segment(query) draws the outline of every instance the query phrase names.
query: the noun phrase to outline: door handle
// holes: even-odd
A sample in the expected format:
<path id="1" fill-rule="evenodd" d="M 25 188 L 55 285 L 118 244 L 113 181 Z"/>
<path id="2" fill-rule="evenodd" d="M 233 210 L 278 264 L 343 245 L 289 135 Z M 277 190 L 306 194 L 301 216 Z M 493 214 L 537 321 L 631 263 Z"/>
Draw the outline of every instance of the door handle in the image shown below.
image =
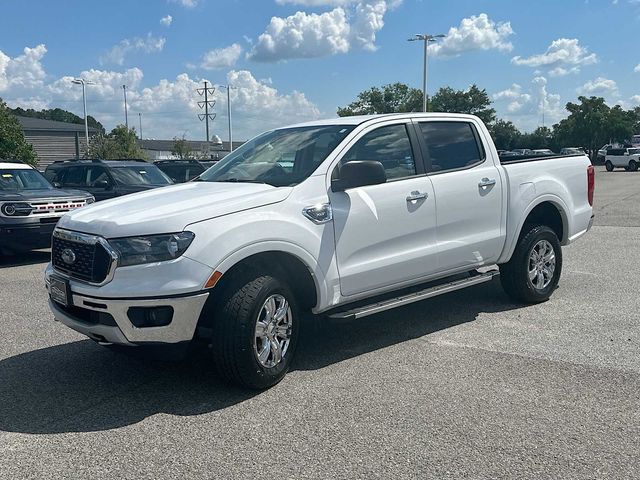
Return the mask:
<path id="1" fill-rule="evenodd" d="M 428 193 L 424 193 L 417 191 L 412 191 L 406 198 L 407 203 L 408 202 L 412 202 L 420 200 L 423 200 L 428 198 Z"/>
<path id="2" fill-rule="evenodd" d="M 494 179 L 490 179 L 486 177 L 485 177 L 481 179 L 481 180 L 478 184 L 478 185 L 480 188 L 484 188 L 495 185 L 496 184 L 496 180 Z"/>

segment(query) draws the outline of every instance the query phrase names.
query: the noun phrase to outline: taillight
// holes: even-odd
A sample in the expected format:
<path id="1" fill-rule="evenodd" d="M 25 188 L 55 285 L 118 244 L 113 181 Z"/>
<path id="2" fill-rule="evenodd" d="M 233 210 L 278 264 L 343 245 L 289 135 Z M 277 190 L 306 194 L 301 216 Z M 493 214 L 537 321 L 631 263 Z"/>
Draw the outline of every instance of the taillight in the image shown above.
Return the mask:
<path id="1" fill-rule="evenodd" d="M 595 184 L 595 171 L 593 166 L 589 165 L 587 169 L 587 179 L 588 197 L 588 201 L 591 207 L 593 205 L 594 194 Z"/>

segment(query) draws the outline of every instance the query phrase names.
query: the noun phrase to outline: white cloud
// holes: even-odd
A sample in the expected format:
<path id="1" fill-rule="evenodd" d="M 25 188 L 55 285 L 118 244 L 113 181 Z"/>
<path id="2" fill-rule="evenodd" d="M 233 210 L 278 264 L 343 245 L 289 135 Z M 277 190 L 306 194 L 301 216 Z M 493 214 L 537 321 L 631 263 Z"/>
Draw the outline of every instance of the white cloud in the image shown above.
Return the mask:
<path id="1" fill-rule="evenodd" d="M 373 51 L 377 48 L 375 44 L 376 34 L 384 27 L 384 17 L 388 10 L 400 4 L 400 0 L 376 0 L 348 1 L 284 0 L 280 3 L 302 3 L 307 6 L 320 5 L 341 5 L 330 11 L 318 14 L 314 13 L 298 12 L 285 18 L 273 17 L 247 56 L 251 59 L 263 62 L 271 62 L 296 58 L 311 58 L 346 53 L 355 48 Z"/>
<path id="2" fill-rule="evenodd" d="M 634 68 L 634 72 L 639 73 L 640 73 L 640 64 L 639 64 Z"/>
<path id="3" fill-rule="evenodd" d="M 597 63 L 599 57 L 594 53 L 589 53 L 588 49 L 580 45 L 578 39 L 572 39 L 560 38 L 552 42 L 544 53 L 534 55 L 524 58 L 520 56 L 516 56 L 512 58 L 511 62 L 516 65 L 527 66 L 535 68 L 541 68 L 549 69 L 549 76 L 563 76 L 572 73 L 579 73 L 581 67 Z"/>
<path id="4" fill-rule="evenodd" d="M 242 48 L 239 44 L 235 43 L 227 47 L 214 49 L 204 54 L 200 67 L 206 70 L 214 70 L 228 68 L 234 66 L 242 53 Z"/>
<path id="5" fill-rule="evenodd" d="M 176 3 L 184 7 L 189 9 L 194 8 L 198 5 L 199 1 L 200 0 L 169 0 L 170 3 Z"/>
<path id="6" fill-rule="evenodd" d="M 442 40 L 429 46 L 429 51 L 438 56 L 446 57 L 459 55 L 469 51 L 478 50 L 488 50 L 495 49 L 501 51 L 510 51 L 514 48 L 512 44 L 508 39 L 514 32 L 511 26 L 510 22 L 495 22 L 490 19 L 486 13 L 481 14 L 463 19 L 458 27 L 451 27 L 448 32 L 446 37 Z"/>
<path id="7" fill-rule="evenodd" d="M 124 39 L 122 40 L 103 55 L 100 59 L 100 64 L 112 64 L 123 65 L 125 58 L 128 54 L 137 52 L 150 53 L 159 52 L 163 50 L 166 40 L 164 37 L 153 37 L 150 32 L 145 38 L 138 37 L 131 39 Z"/>
<path id="8" fill-rule="evenodd" d="M 0 50 L 0 92 L 8 89 L 12 87 L 29 88 L 41 86 L 46 76 L 41 61 L 47 51 L 44 43 L 32 48 L 25 47 L 22 54 L 13 58 L 10 57 Z"/>
<path id="9" fill-rule="evenodd" d="M 613 95 L 617 94 L 618 90 L 617 83 L 613 80 L 602 77 L 597 78 L 587 82 L 582 86 L 577 89 L 577 93 L 590 96 L 593 95 Z"/>
<path id="10" fill-rule="evenodd" d="M 171 15 L 166 15 L 160 19 L 160 23 L 161 25 L 169 27 L 172 24 L 173 18 Z"/>
<path id="11" fill-rule="evenodd" d="M 152 84 L 146 84 L 143 71 L 135 66 L 121 71 L 92 69 L 48 81 L 48 77 L 39 63 L 47 49 L 43 45 L 32 49 L 25 49 L 25 57 L 33 59 L 36 50 L 37 68 L 21 59 L 17 64 L 22 66 L 17 70 L 15 60 L 0 52 L 0 80 L 2 87 L 2 95 L 10 106 L 41 109 L 60 107 L 82 116 L 82 88 L 72 83 L 73 78 L 81 77 L 95 84 L 86 86 L 88 114 L 102 122 L 108 130 L 124 122 L 122 85 L 127 84 L 130 125 L 137 127 L 137 114 L 142 113 L 144 138 L 159 138 L 168 139 L 185 134 L 189 139 L 204 139 L 204 124 L 199 121 L 197 115 L 201 111 L 197 104 L 200 99 L 195 90 L 202 87 L 202 79 L 192 78 L 185 72 L 172 79 L 164 79 Z M 232 105 L 234 134 L 236 139 L 246 139 L 262 131 L 319 117 L 320 113 L 316 105 L 301 92 L 280 92 L 270 79 L 258 80 L 247 70 L 233 70 L 226 75 L 226 83 L 238 87 L 230 91 Z M 226 110 L 226 90 L 217 89 L 211 98 L 217 102 L 213 110 L 219 116 L 210 124 L 211 132 L 225 138 L 227 133 Z M 10 73 L 10 83 L 7 79 L 7 68 Z"/>
<path id="12" fill-rule="evenodd" d="M 527 89 L 518 84 L 513 84 L 507 89 L 496 93 L 492 95 L 499 117 L 513 121 L 521 130 L 530 131 L 541 125 L 544 116 L 544 124 L 548 126 L 560 120 L 565 115 L 560 95 L 548 92 L 547 79 L 541 75 L 532 79 L 531 84 Z"/>
<path id="13" fill-rule="evenodd" d="M 639 105 L 640 105 L 640 95 L 635 95 L 631 97 L 630 98 L 630 99 L 634 104 Z"/>
<path id="14" fill-rule="evenodd" d="M 345 6 L 354 3 L 358 0 L 276 0 L 276 3 L 280 5 L 287 5 L 285 4 L 298 5 L 308 7 L 326 7 Z"/>

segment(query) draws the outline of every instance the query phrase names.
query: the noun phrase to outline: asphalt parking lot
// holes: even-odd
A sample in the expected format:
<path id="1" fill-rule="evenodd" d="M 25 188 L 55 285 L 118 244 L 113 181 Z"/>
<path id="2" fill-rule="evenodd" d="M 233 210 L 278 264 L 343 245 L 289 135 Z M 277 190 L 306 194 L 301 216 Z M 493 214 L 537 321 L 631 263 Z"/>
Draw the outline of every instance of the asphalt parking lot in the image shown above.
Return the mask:
<path id="1" fill-rule="evenodd" d="M 312 322 L 306 326 L 293 371 L 278 386 L 259 394 L 222 385 L 204 358 L 173 364 L 123 356 L 101 347 L 53 321 L 47 307 L 42 277 L 48 254 L 40 252 L 0 261 L 0 478 L 565 478 L 640 478 L 640 301 L 637 292 L 640 275 L 640 173 L 619 171 L 608 173 L 598 166 L 595 225 L 589 235 L 566 249 L 561 285 L 548 303 L 524 307 L 511 303 L 496 281 L 344 325 Z"/>

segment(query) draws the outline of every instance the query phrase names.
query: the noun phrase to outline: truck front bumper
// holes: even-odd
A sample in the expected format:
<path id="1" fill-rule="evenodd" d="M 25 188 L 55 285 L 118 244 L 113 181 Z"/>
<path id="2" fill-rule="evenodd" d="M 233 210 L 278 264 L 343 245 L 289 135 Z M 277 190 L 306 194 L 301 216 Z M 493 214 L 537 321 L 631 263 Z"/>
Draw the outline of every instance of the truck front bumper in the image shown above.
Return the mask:
<path id="1" fill-rule="evenodd" d="M 69 296 L 69 305 L 65 306 L 50 299 L 49 306 L 56 320 L 100 343 L 124 345 L 163 344 L 175 344 L 192 341 L 202 310 L 210 293 L 205 291 L 161 298 L 133 298 L 129 299 L 99 298 L 80 294 L 72 290 Z M 136 317 L 132 312 L 146 312 L 163 307 L 169 307 L 170 317 L 168 322 L 162 326 L 135 326 L 132 320 Z M 50 266 L 45 273 L 45 283 L 48 292 L 50 288 L 50 276 L 55 273 Z"/>
<path id="2" fill-rule="evenodd" d="M 8 224 L 6 223 L 0 224 L 0 247 L 3 247 L 21 251 L 34 249 L 49 248 L 51 244 L 52 233 L 56 225 L 57 218 L 47 223 L 26 223 Z"/>

